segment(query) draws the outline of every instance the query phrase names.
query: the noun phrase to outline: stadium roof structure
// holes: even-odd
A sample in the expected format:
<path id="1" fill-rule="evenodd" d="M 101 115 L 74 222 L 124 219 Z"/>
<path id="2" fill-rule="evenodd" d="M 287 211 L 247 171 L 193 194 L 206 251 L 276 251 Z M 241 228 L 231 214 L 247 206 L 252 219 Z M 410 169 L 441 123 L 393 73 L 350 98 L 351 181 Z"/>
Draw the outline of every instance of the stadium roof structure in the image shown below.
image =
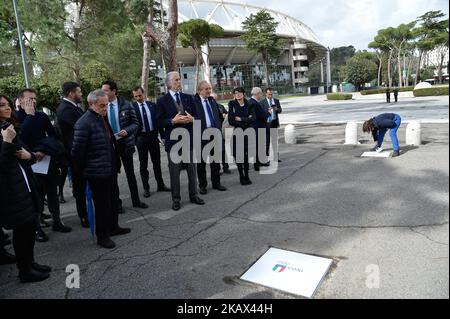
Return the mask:
<path id="1" fill-rule="evenodd" d="M 193 19 L 202 19 L 208 22 L 220 25 L 225 31 L 224 36 L 220 39 L 211 39 L 210 44 L 211 51 L 210 58 L 210 64 L 254 64 L 261 61 L 261 58 L 245 49 L 245 42 L 237 37 L 244 32 L 242 28 L 242 23 L 249 16 L 256 13 L 261 10 L 266 10 L 279 24 L 276 31 L 279 36 L 291 40 L 296 43 L 301 43 L 306 45 L 305 49 L 307 53 L 310 64 L 314 64 L 322 60 L 326 57 L 327 49 L 310 27 L 299 20 L 285 13 L 268 8 L 250 4 L 219 0 L 178 0 L 179 23 Z M 177 57 L 181 64 L 195 64 L 195 57 L 191 48 L 177 47 Z M 163 1 L 163 5 L 167 8 L 167 4 Z"/>

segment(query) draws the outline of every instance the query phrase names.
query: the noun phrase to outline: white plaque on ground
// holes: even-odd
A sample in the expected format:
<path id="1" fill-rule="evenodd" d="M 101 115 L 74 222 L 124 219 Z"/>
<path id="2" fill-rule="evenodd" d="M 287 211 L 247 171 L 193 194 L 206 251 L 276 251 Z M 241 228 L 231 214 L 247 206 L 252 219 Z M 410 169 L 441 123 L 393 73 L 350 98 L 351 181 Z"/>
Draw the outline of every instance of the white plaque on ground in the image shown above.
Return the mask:
<path id="1" fill-rule="evenodd" d="M 391 152 L 379 152 L 381 153 L 375 152 L 364 152 L 361 156 L 361 157 L 365 157 L 382 158 L 386 158 L 390 157 Z"/>
<path id="2" fill-rule="evenodd" d="M 333 260 L 274 248 L 270 248 L 250 269 L 241 276 L 240 279 L 294 294 L 311 298 L 327 272 Z"/>

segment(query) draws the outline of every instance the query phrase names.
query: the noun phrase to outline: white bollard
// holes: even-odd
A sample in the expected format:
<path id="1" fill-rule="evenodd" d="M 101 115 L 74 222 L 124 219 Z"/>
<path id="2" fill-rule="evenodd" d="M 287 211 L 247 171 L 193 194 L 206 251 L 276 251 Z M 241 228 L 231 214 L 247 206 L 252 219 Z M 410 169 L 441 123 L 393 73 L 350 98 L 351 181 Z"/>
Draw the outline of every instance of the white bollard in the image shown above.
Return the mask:
<path id="1" fill-rule="evenodd" d="M 290 124 L 285 127 L 284 135 L 285 133 L 285 143 L 288 144 L 296 144 L 296 137 L 295 126 L 291 124 Z"/>
<path id="2" fill-rule="evenodd" d="M 358 143 L 357 124 L 356 122 L 348 122 L 345 131 L 345 144 L 348 145 L 357 145 Z"/>
<path id="3" fill-rule="evenodd" d="M 407 145 L 411 145 L 418 146 L 422 144 L 421 139 L 421 126 L 420 122 L 415 121 L 411 121 L 408 125 L 406 129 L 406 143 Z"/>

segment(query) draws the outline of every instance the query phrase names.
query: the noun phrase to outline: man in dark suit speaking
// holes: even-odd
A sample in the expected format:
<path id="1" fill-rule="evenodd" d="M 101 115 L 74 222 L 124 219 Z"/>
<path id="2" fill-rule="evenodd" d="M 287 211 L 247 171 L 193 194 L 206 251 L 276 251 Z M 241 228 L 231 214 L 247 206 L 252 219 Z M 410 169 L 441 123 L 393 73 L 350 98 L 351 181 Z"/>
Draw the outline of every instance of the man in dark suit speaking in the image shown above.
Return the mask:
<path id="1" fill-rule="evenodd" d="M 149 172 L 148 169 L 148 154 L 150 153 L 151 160 L 153 164 L 153 170 L 157 185 L 157 192 L 166 192 L 171 190 L 165 186 L 162 176 L 161 165 L 160 142 L 158 138 L 158 133 L 162 133 L 162 130 L 158 131 L 156 120 L 156 105 L 149 101 L 145 101 L 142 87 L 135 87 L 133 90 L 133 96 L 136 101 L 132 103 L 139 123 L 139 127 L 136 138 L 136 144 L 138 151 L 140 166 L 140 173 L 144 190 L 144 197 L 150 197 Z"/>
<path id="2" fill-rule="evenodd" d="M 200 205 L 206 204 L 202 199 L 198 197 L 197 188 L 197 181 L 196 166 L 193 160 L 193 123 L 196 112 L 193 97 L 181 92 L 181 79 L 178 72 L 169 72 L 166 77 L 166 85 L 169 91 L 167 94 L 158 99 L 156 116 L 158 128 L 164 130 L 165 149 L 168 154 L 169 169 L 171 182 L 172 198 L 173 202 L 172 209 L 177 210 L 181 209 L 180 180 L 180 173 L 183 162 L 186 166 L 189 184 L 189 196 L 191 202 Z M 171 149 L 183 139 L 179 136 L 178 140 L 171 140 L 170 136 L 173 131 L 179 128 L 183 129 L 183 132 L 187 134 L 190 141 L 189 154 L 179 154 L 186 149 L 181 148 L 179 152 Z M 180 155 L 184 158 L 188 158 L 188 161 L 176 161 L 175 157 Z"/>

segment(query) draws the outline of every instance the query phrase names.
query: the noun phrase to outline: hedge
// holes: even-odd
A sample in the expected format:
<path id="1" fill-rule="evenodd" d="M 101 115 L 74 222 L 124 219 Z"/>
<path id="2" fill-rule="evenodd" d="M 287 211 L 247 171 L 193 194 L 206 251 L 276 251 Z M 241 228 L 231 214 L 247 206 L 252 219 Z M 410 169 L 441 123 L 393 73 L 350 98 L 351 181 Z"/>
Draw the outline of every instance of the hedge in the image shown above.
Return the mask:
<path id="1" fill-rule="evenodd" d="M 419 89 L 415 90 L 414 91 L 414 96 L 417 97 L 436 96 L 442 96 L 449 95 L 449 86 L 435 86 L 437 87 Z"/>
<path id="2" fill-rule="evenodd" d="M 369 95 L 378 94 L 382 94 L 386 93 L 386 88 L 379 88 L 381 89 L 365 90 L 360 91 L 361 95 Z M 398 90 L 400 92 L 409 92 L 414 90 L 414 86 L 408 86 L 406 87 L 399 87 Z M 393 93 L 393 88 L 391 88 L 391 93 Z"/>
<path id="3" fill-rule="evenodd" d="M 327 99 L 330 100 L 351 100 L 353 97 L 353 95 L 348 93 L 328 93 L 327 95 Z"/>

